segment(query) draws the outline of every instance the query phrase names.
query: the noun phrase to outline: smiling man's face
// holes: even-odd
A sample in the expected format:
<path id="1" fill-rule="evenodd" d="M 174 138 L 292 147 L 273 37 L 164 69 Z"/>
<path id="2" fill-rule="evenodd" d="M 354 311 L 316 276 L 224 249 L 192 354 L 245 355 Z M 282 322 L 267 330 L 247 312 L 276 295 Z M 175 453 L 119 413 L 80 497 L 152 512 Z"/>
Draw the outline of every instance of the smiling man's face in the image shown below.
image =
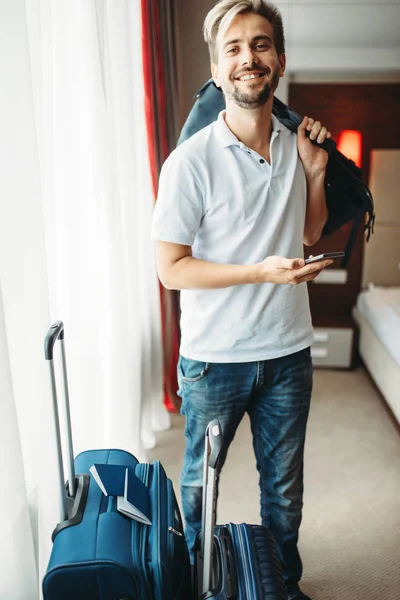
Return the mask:
<path id="1" fill-rule="evenodd" d="M 277 55 L 273 35 L 273 29 L 271 23 L 262 16 L 251 13 L 244 13 L 236 16 L 228 29 L 218 42 L 218 63 L 211 65 L 212 75 L 217 86 L 222 88 L 227 105 L 231 101 L 242 108 L 249 109 L 259 108 L 264 105 L 273 94 L 278 85 L 279 79 L 284 74 L 285 66 L 285 54 Z"/>

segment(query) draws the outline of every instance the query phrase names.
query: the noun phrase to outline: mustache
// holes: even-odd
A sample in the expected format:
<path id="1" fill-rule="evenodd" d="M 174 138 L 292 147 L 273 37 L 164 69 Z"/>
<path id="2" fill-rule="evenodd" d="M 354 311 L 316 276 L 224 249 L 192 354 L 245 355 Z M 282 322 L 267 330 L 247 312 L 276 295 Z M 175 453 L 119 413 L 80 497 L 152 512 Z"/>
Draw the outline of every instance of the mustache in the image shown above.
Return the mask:
<path id="1" fill-rule="evenodd" d="M 269 67 L 261 68 L 258 66 L 254 65 L 241 70 L 233 74 L 233 78 L 236 79 L 248 73 L 255 73 L 253 72 L 270 75 L 271 74 L 271 70 Z"/>

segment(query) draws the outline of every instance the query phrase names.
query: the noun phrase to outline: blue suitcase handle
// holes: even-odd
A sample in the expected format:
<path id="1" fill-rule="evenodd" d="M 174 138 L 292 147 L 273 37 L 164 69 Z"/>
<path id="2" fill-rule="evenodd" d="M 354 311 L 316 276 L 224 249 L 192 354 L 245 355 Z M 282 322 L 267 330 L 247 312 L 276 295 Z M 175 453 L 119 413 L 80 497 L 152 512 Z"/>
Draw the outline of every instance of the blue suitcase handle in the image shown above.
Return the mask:
<path id="1" fill-rule="evenodd" d="M 75 475 L 73 447 L 69 401 L 69 397 L 64 338 L 64 323 L 59 320 L 52 325 L 45 336 L 44 346 L 45 358 L 49 365 L 53 403 L 53 413 L 56 438 L 59 484 L 60 508 L 60 521 L 52 535 L 53 542 L 58 532 L 67 527 L 77 524 L 82 520 L 87 498 L 90 478 L 87 474 Z M 61 345 L 61 349 L 64 390 L 64 403 L 66 438 L 68 457 L 68 482 L 65 484 L 58 403 L 57 397 L 56 380 L 53 361 L 55 344 L 59 338 Z"/>

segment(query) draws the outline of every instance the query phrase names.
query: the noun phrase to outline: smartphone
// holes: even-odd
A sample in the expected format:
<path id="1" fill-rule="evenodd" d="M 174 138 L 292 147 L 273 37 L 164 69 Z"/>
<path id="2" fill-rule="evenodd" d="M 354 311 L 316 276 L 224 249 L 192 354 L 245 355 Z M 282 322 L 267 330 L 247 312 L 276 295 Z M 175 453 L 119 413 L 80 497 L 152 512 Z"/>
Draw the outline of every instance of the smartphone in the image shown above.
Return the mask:
<path id="1" fill-rule="evenodd" d="M 315 256 L 311 258 L 305 259 L 305 264 L 308 264 L 316 262 L 327 259 L 331 259 L 343 257 L 346 253 L 343 251 L 338 251 L 340 252 L 335 252 L 325 253 Z"/>

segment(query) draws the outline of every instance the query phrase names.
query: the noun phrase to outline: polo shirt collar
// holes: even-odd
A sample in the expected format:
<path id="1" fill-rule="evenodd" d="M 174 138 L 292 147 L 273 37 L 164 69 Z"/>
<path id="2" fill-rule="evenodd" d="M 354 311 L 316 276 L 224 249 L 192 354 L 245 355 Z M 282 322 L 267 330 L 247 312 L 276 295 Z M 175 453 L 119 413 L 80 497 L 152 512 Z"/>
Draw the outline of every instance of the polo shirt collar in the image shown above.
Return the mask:
<path id="1" fill-rule="evenodd" d="M 217 138 L 220 143 L 221 147 L 228 147 L 234 145 L 243 146 L 243 145 L 228 127 L 225 121 L 225 115 L 226 111 L 224 109 L 219 113 L 217 121 L 214 124 Z M 282 125 L 278 119 L 272 114 L 271 116 L 272 124 L 272 132 L 278 134 L 282 133 L 286 134 L 286 133 L 290 134 L 290 131 Z"/>

